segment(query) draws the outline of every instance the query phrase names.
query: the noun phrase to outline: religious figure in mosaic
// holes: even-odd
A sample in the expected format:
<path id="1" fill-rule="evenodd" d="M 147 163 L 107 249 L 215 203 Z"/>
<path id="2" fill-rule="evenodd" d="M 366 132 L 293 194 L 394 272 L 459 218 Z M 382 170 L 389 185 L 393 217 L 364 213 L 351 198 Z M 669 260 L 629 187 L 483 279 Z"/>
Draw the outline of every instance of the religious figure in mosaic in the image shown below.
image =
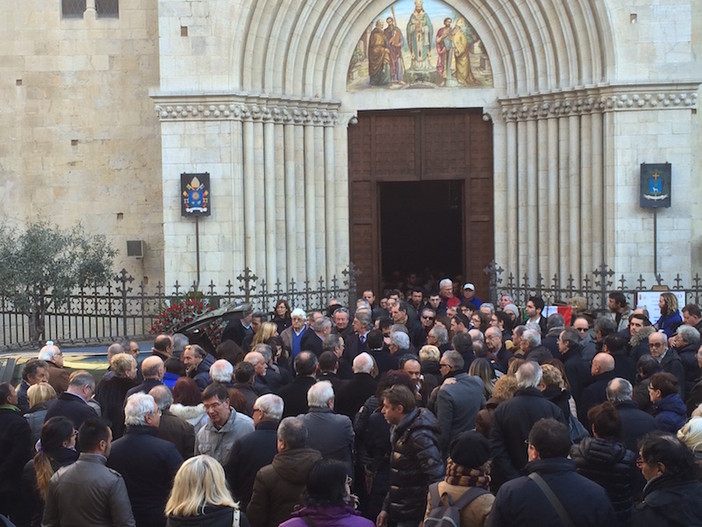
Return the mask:
<path id="1" fill-rule="evenodd" d="M 462 85 L 471 85 L 475 84 L 475 80 L 471 70 L 470 57 L 470 48 L 474 41 L 469 35 L 468 28 L 465 23 L 465 19 L 460 18 L 457 22 L 452 34 L 452 40 L 454 49 L 455 67 L 455 77 Z"/>
<path id="2" fill-rule="evenodd" d="M 445 86 L 447 83 L 447 78 L 450 82 L 452 74 L 451 71 L 453 64 L 454 45 L 452 39 L 452 30 L 451 26 L 452 18 L 444 18 L 444 26 L 440 28 L 436 35 L 436 41 L 437 57 L 436 70 L 441 79 L 440 86 Z"/>
<path id="3" fill-rule="evenodd" d="M 349 92 L 380 89 L 394 90 L 446 88 L 453 89 L 489 87 L 493 85 L 493 75 L 488 55 L 476 30 L 465 16 L 443 0 L 397 0 L 375 16 L 362 33 L 349 61 L 346 86 Z M 437 25 L 438 32 L 433 29 L 432 20 L 443 22 Z"/>
<path id="4" fill-rule="evenodd" d="M 390 56 L 386 44 L 386 40 L 382 21 L 378 20 L 375 27 L 372 31 L 369 38 L 368 53 L 368 57 L 370 84 L 376 86 L 382 86 L 390 83 Z"/>
<path id="5" fill-rule="evenodd" d="M 433 30 L 431 22 L 423 7 L 423 0 L 415 0 L 415 10 L 410 16 L 407 26 L 407 36 L 411 59 L 411 69 L 418 70 L 428 70 L 432 68 L 429 59 L 431 53 Z"/>
<path id="6" fill-rule="evenodd" d="M 390 77 L 391 82 L 399 83 L 403 83 L 404 73 L 404 64 L 402 56 L 402 48 L 404 44 L 404 38 L 400 29 L 396 26 L 394 16 L 386 19 L 387 26 L 384 32 L 389 55 Z"/>

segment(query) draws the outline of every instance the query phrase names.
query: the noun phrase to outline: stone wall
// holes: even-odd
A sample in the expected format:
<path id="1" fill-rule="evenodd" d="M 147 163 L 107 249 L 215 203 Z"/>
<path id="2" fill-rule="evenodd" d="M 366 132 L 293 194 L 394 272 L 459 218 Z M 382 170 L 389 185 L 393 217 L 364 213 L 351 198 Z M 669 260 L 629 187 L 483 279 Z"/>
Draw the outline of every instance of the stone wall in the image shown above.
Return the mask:
<path id="1" fill-rule="evenodd" d="M 120 0 L 119 18 L 97 18 L 94 9 L 87 10 L 82 19 L 63 19 L 60 12 L 61 1 L 12 0 L 0 3 L 0 121 L 5 139 L 0 146 L 0 187 L 5 203 L 1 212 L 3 223 L 18 225 L 42 217 L 66 227 L 80 220 L 88 232 L 105 234 L 119 252 L 115 269 L 125 268 L 135 277 L 147 277 L 154 283 L 163 279 L 163 230 L 160 136 L 159 127 L 148 92 L 159 85 L 158 18 L 155 0 Z M 126 240 L 143 239 L 148 246 L 144 260 L 126 257 Z"/>

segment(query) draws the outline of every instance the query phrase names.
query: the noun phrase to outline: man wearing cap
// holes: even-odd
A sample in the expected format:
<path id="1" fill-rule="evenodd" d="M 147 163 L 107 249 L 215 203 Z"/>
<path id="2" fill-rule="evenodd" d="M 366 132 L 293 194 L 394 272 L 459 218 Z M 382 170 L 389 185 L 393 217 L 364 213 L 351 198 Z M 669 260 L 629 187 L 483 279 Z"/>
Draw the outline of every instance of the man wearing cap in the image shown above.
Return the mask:
<path id="1" fill-rule="evenodd" d="M 482 303 L 475 295 L 475 287 L 473 283 L 465 283 L 463 287 L 463 298 L 461 304 L 464 305 L 470 305 L 474 310 L 479 309 Z"/>

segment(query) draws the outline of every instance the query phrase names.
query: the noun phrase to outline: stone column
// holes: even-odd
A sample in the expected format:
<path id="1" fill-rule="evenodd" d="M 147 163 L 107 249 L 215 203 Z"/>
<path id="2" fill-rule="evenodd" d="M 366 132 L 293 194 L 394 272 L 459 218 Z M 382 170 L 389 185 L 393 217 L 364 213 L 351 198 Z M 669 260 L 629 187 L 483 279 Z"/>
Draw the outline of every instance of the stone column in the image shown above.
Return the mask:
<path id="1" fill-rule="evenodd" d="M 298 208 L 302 213 L 299 217 L 304 219 L 304 203 L 297 200 L 296 147 L 296 126 L 289 123 L 284 125 L 285 143 L 284 153 L 285 171 L 285 228 L 287 280 L 291 278 L 299 281 L 300 277 L 298 269 Z"/>
<path id="2" fill-rule="evenodd" d="M 255 208 L 254 206 L 256 197 L 255 192 L 254 177 L 255 144 L 254 146 L 254 123 L 246 120 L 243 124 L 243 165 L 244 169 L 243 173 L 244 193 L 243 205 L 244 213 L 244 244 L 245 266 L 252 270 L 256 270 L 256 251 Z"/>
<path id="3" fill-rule="evenodd" d="M 565 234 L 569 238 L 569 243 L 563 247 L 571 247 L 575 255 L 571 260 L 569 269 L 578 284 L 580 280 L 580 243 L 578 243 L 580 232 L 580 209 L 578 195 L 580 191 L 580 120 L 578 115 L 572 115 L 568 118 L 569 134 L 569 163 L 567 168 L 568 176 L 568 191 L 572 198 L 570 201 L 569 214 L 570 220 L 568 224 L 569 231 Z"/>
<path id="4" fill-rule="evenodd" d="M 334 129 L 331 125 L 324 128 L 324 187 L 325 221 L 326 227 L 325 231 L 326 249 L 326 277 L 329 279 L 336 274 L 337 270 L 336 265 L 336 231 L 335 226 L 337 186 L 335 180 L 335 156 Z"/>
<path id="5" fill-rule="evenodd" d="M 276 211 L 277 207 L 276 200 L 276 173 L 275 125 L 272 121 L 268 121 L 263 124 L 264 162 L 264 192 L 256 205 L 257 210 L 265 206 L 265 219 L 262 231 L 265 241 L 265 252 L 263 256 L 263 265 L 258 272 L 262 273 L 265 268 L 265 277 L 269 287 L 273 287 L 278 277 L 276 241 Z"/>
<path id="6" fill-rule="evenodd" d="M 315 162 L 315 125 L 309 124 L 304 127 L 304 180 L 305 206 L 304 239 L 306 253 L 307 271 L 306 277 L 312 279 L 318 275 L 316 243 L 316 225 L 317 221 L 315 197 L 316 193 Z"/>
<path id="7" fill-rule="evenodd" d="M 518 128 L 516 120 L 509 120 L 506 126 L 507 131 L 506 138 L 506 156 L 507 202 L 506 211 L 507 223 L 506 228 L 507 244 L 507 257 L 506 268 L 513 272 L 518 276 L 519 272 L 519 232 L 517 228 L 518 224 L 518 187 L 517 156 Z"/>

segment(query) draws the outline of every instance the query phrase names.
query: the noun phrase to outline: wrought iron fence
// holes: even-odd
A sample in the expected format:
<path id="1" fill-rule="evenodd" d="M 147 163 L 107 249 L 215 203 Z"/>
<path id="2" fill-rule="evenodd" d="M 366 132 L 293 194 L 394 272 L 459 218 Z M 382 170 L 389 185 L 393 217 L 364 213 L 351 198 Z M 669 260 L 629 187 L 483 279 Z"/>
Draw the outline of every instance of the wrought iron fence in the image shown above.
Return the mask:
<path id="1" fill-rule="evenodd" d="M 604 262 L 590 273 L 585 275 L 578 284 L 571 274 L 566 278 L 556 275 L 549 279 L 539 273 L 534 283 L 526 273 L 520 278 L 511 273 L 505 275 L 505 270 L 495 260 L 482 270 L 489 276 L 490 300 L 496 303 L 500 295 L 506 293 L 511 295 L 519 306 L 524 306 L 532 295 L 540 295 L 548 306 L 566 302 L 573 297 L 579 296 L 585 298 L 589 311 L 602 312 L 608 310 L 608 294 L 613 291 L 620 291 L 626 295 L 632 305 L 636 303 L 637 293 L 642 291 L 657 290 L 686 291 L 686 302 L 699 304 L 702 299 L 702 277 L 697 273 L 687 281 L 678 273 L 671 281 L 671 286 L 666 282 L 662 274 L 651 275 L 646 278 L 641 273 L 635 280 L 627 279 L 624 274 L 619 275 Z"/>
<path id="2" fill-rule="evenodd" d="M 304 310 L 325 309 L 332 298 L 336 298 L 345 306 L 356 297 L 355 276 L 358 271 L 351 265 L 338 276 L 326 280 L 322 277 L 312 280 L 269 283 L 257 276 L 248 268 L 220 288 L 212 282 L 199 289 L 195 283 L 188 286 L 176 282 L 170 290 L 159 282 L 152 291 L 148 291 L 143 282 L 132 288 L 134 278 L 123 269 L 114 278 L 113 282 L 103 287 L 85 288 L 78 290 L 63 302 L 54 302 L 52 295 L 47 295 L 46 303 L 51 306 L 44 317 L 44 333 L 40 340 L 53 340 L 62 344 L 103 343 L 126 337 L 137 338 L 149 336 L 153 322 L 164 309 L 191 296 L 205 299 L 214 307 L 237 301 L 250 302 L 256 311 L 271 313 L 277 300 L 284 297 L 292 307 L 298 307 Z M 17 311 L 7 299 L 0 297 L 0 350 L 35 345 L 30 338 L 29 319 L 27 315 Z"/>

